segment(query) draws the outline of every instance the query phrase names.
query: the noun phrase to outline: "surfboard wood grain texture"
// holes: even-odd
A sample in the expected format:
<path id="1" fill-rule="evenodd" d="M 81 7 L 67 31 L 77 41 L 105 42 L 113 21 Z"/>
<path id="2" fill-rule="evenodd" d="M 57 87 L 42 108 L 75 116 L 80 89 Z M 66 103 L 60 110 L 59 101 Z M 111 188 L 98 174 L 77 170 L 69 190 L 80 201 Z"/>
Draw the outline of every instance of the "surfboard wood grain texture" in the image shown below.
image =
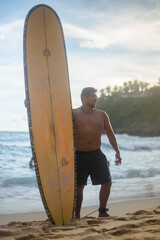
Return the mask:
<path id="1" fill-rule="evenodd" d="M 53 9 L 46 5 L 37 5 L 30 10 L 26 18 L 24 28 L 24 67 L 25 81 L 26 99 L 28 103 L 28 117 L 30 137 L 38 184 L 45 209 L 51 222 L 58 225 L 65 224 L 73 218 L 73 214 L 75 202 L 75 174 L 74 151 L 73 128 L 71 102 L 68 71 L 64 38 L 61 24 L 59 18 Z"/>

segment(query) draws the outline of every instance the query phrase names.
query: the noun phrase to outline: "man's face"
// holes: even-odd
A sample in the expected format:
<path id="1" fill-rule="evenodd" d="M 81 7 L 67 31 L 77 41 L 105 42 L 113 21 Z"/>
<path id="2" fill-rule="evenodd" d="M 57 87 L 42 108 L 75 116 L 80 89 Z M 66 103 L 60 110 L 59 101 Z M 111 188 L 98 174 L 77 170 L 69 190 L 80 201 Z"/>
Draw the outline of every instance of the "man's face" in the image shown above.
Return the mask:
<path id="1" fill-rule="evenodd" d="M 97 101 L 98 97 L 97 99 L 97 94 L 95 92 L 91 92 L 89 96 L 87 98 L 87 105 L 92 108 L 94 108 L 96 105 Z"/>

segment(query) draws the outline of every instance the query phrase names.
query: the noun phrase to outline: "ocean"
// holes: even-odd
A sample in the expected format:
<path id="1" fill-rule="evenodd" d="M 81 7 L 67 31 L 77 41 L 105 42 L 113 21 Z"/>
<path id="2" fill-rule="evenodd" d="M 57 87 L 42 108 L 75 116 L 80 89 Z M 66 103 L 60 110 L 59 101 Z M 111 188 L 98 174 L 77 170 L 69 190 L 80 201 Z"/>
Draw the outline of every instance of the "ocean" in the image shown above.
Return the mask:
<path id="1" fill-rule="evenodd" d="M 122 165 L 117 167 L 114 163 L 115 159 L 115 153 L 110 145 L 106 136 L 102 134 L 102 151 L 105 153 L 110 164 L 110 169 L 112 177 L 112 187 L 109 202 L 115 202 L 133 199 L 155 197 L 160 197 L 160 137 L 146 137 L 130 136 L 126 134 L 119 135 L 116 135 L 122 155 Z M 29 136 L 29 132 L 0 132 L 0 214 L 17 213 L 39 211 L 43 211 L 44 209 L 41 199 L 36 179 L 35 170 L 29 167 L 29 162 L 32 157 Z M 88 184 L 85 188 L 83 206 L 97 205 L 99 201 L 99 192 L 100 186 L 92 186 L 90 179 L 88 179 Z"/>

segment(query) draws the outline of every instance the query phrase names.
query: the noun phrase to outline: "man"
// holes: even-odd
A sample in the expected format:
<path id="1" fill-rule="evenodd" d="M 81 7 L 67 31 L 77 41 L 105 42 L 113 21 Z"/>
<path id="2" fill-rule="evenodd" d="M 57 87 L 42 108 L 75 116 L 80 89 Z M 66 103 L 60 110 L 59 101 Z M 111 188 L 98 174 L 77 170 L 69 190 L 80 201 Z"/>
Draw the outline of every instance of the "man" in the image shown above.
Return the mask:
<path id="1" fill-rule="evenodd" d="M 101 136 L 104 130 L 106 133 L 110 142 L 116 153 L 116 159 L 115 163 L 120 166 L 121 162 L 121 158 L 120 153 L 116 139 L 110 123 L 108 115 L 103 111 L 96 108 L 97 98 L 96 94 L 97 90 L 91 87 L 87 87 L 82 90 L 81 96 L 82 106 L 78 108 L 73 110 L 73 114 L 75 126 L 75 143 L 76 149 L 77 171 L 77 195 L 76 208 L 75 215 L 76 219 L 80 219 L 80 212 L 83 199 L 83 191 L 84 187 L 87 183 L 87 179 L 90 174 L 93 185 L 101 185 L 99 197 L 100 202 L 99 207 L 99 217 L 108 217 L 109 215 L 106 208 L 107 202 L 110 194 L 111 182 L 111 178 L 109 169 L 107 164 L 107 160 L 105 156 L 100 149 L 101 145 Z"/>

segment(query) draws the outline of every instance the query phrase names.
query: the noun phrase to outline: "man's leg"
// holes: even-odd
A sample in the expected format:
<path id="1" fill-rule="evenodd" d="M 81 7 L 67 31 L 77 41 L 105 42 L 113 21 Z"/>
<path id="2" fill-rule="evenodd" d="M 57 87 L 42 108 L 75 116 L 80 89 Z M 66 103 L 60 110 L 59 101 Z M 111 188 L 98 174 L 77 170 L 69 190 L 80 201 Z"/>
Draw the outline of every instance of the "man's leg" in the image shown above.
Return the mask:
<path id="1" fill-rule="evenodd" d="M 76 219 L 80 219 L 80 215 L 81 207 L 83 199 L 83 190 L 85 185 L 81 185 L 77 186 L 77 195 L 76 204 L 75 217 Z"/>
<path id="2" fill-rule="evenodd" d="M 110 182 L 108 183 L 102 184 L 101 187 L 99 197 L 100 202 L 100 206 L 99 209 L 100 207 L 99 217 L 108 217 L 109 215 L 109 214 L 105 212 L 107 211 L 105 211 L 107 203 L 110 193 L 111 184 L 113 183 Z"/>

